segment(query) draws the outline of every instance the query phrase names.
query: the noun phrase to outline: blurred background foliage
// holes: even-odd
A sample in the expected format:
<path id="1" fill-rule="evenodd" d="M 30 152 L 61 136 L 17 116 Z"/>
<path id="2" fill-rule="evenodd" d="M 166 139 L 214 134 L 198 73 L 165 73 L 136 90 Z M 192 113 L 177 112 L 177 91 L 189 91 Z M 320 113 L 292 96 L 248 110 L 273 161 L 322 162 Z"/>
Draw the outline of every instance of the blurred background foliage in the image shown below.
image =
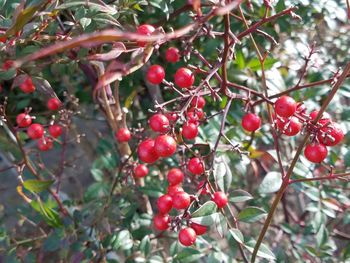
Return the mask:
<path id="1" fill-rule="evenodd" d="M 141 192 L 149 196 L 152 202 L 165 191 L 164 171 L 180 162 L 174 157 L 152 166 L 144 187 L 138 189 L 123 175 L 116 171 L 121 159 L 116 153 L 113 135 L 106 126 L 98 108 L 93 104 L 91 84 L 79 67 L 79 63 L 84 63 L 88 54 L 92 52 L 90 48 L 80 48 L 73 60 L 65 53 L 24 65 L 22 69 L 43 85 L 33 97 L 10 88 L 12 76 L 10 72 L 0 72 L 0 81 L 4 89 L 0 96 L 8 96 L 8 107 L 12 119 L 25 108 L 31 106 L 39 121 L 49 116 L 45 110 L 46 90 L 50 86 L 61 99 L 66 91 L 79 99 L 81 113 L 73 118 L 76 127 L 90 121 L 94 131 L 83 138 L 81 144 L 74 144 L 68 157 L 78 167 L 83 166 L 85 173 L 69 174 L 81 183 L 80 195 L 71 194 L 72 190 L 69 181 L 62 190 L 62 196 L 73 217 L 50 227 L 50 219 L 36 212 L 18 197 L 4 195 L 0 198 L 5 208 L 1 210 L 0 249 L 3 262 L 210 262 L 236 262 L 239 235 L 243 235 L 247 250 L 251 250 L 274 192 L 279 188 L 281 181 L 273 148 L 273 138 L 270 134 L 264 106 L 255 108 L 263 117 L 264 124 L 248 149 L 251 155 L 240 158 L 236 153 L 225 152 L 220 155 L 221 168 L 214 175 L 216 183 L 225 178 L 224 188 L 230 194 L 232 207 L 240 220 L 240 232 L 224 231 L 224 239 L 220 238 L 217 228 L 223 227 L 220 222 L 196 242 L 196 247 L 184 248 L 177 243 L 176 234 L 169 232 L 157 240 L 151 226 L 151 216 L 141 212 L 135 193 Z M 261 262 L 346 262 L 350 260 L 350 205 L 349 194 L 350 184 L 346 181 L 293 184 L 285 198 L 286 207 L 279 209 L 260 252 Z M 296 5 L 300 20 L 286 16 L 261 27 L 280 44 L 274 45 L 260 34 L 253 34 L 259 46 L 269 51 L 267 77 L 270 95 L 294 86 L 310 45 L 315 42 L 318 52 L 313 57 L 303 83 L 331 78 L 349 59 L 349 22 L 346 11 L 346 0 L 305 0 L 297 1 L 272 0 L 273 12 L 277 13 L 292 5 Z M 134 31 L 137 25 L 144 23 L 162 25 L 165 31 L 183 27 L 192 21 L 187 11 L 168 21 L 170 13 L 184 5 L 186 1 L 162 0 L 136 1 L 96 1 L 63 0 L 50 2 L 34 19 L 20 18 L 26 23 L 19 37 L 15 37 L 15 45 L 7 49 L 0 43 L 0 62 L 22 57 L 56 41 L 55 36 L 64 29 L 72 37 L 106 28 Z M 122 79 L 120 86 L 122 104 L 128 109 L 128 122 L 131 127 L 147 126 L 147 118 L 155 103 L 145 81 L 144 68 Z M 247 37 L 236 48 L 235 59 L 229 63 L 229 80 L 261 91 L 261 70 L 251 40 Z M 350 131 L 350 82 L 346 81 L 327 110 L 345 131 Z M 241 129 L 240 123 L 244 104 L 235 100 L 227 118 L 226 132 L 231 141 L 247 146 L 251 137 Z M 150 64 L 162 64 L 166 69 L 166 79 L 171 80 L 176 69 L 187 64 L 204 66 L 193 54 L 187 61 L 170 64 L 164 60 L 165 49 L 169 46 L 184 48 L 185 43 L 177 40 L 163 46 L 152 55 Z M 308 111 L 318 109 L 330 90 L 330 85 L 326 84 L 293 92 L 292 96 L 306 105 Z M 215 62 L 224 42 L 219 38 L 206 37 L 199 37 L 192 45 L 209 61 Z M 345 171 L 350 165 L 349 133 L 342 144 L 332 149 L 327 162 Z M 0 0 L 0 28 L 19 26 L 20 21 L 13 19 L 14 13 L 21 1 Z M 220 118 L 215 117 L 201 127 L 198 142 L 214 144 L 220 127 Z M 302 155 L 292 178 L 310 177 L 325 174 L 321 167 L 310 164 Z M 281 139 L 283 161 L 289 163 L 300 137 Z M 262 17 L 264 10 L 263 1 L 253 0 L 253 11 L 243 6 L 247 20 L 256 21 Z M 9 147 L 11 141 L 1 130 L 0 143 L 3 158 L 16 159 L 16 147 Z M 207 97 L 206 115 L 216 114 L 227 102 L 216 102 Z M 104 205 L 109 195 L 112 179 L 118 176 L 118 185 L 109 208 L 104 212 Z M 82 157 L 76 155 L 75 148 L 83 147 L 94 141 L 92 154 Z M 233 33 L 239 33 L 245 29 L 241 21 L 232 19 L 231 26 Z M 218 17 L 210 21 L 215 31 L 223 31 L 223 18 Z M 56 208 L 51 199 L 42 191 L 41 196 L 46 209 Z M 45 23 L 48 23 L 41 33 L 47 38 L 32 40 L 31 36 Z M 26 1 L 25 8 L 42 6 L 42 0 Z M 177 95 L 160 89 L 164 102 Z M 49 154 L 41 156 L 55 166 L 55 156 Z M 184 188 L 190 192 L 196 192 L 196 185 L 184 183 Z M 110 50 L 110 45 L 103 45 L 103 50 Z M 300 218 L 299 225 L 291 217 Z M 132 141 L 132 149 L 138 142 Z M 4 191 L 16 191 L 13 187 Z M 291 214 L 286 221 L 285 213 Z M 243 197 L 237 203 L 236 197 Z"/>

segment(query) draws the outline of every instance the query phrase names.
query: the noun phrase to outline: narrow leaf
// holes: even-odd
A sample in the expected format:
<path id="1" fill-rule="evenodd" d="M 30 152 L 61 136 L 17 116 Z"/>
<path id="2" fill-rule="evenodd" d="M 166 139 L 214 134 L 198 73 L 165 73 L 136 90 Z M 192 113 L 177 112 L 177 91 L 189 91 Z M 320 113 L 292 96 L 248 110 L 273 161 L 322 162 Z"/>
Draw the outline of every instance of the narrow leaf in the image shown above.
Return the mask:
<path id="1" fill-rule="evenodd" d="M 47 189 L 53 184 L 54 180 L 47 180 L 43 181 L 39 180 L 31 179 L 23 182 L 23 186 L 28 190 L 37 193 L 39 193 Z"/>

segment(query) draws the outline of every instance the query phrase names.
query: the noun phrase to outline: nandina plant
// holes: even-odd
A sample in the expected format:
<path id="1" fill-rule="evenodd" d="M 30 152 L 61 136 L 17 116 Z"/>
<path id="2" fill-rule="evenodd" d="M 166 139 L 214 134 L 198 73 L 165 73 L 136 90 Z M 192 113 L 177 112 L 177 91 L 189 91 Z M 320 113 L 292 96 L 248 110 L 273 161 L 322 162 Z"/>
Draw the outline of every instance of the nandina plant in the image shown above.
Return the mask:
<path id="1" fill-rule="evenodd" d="M 0 249 L 4 262 L 301 262 L 346 262 L 350 260 L 349 231 L 349 179 L 350 152 L 348 148 L 350 71 L 348 55 L 348 23 L 350 8 L 344 1 L 293 1 L 272 1 L 244 0 L 208 1 L 71 1 L 24 1 L 17 5 L 9 1 L 0 1 L 0 120 L 1 127 L 0 170 L 3 179 L 1 244 Z"/>

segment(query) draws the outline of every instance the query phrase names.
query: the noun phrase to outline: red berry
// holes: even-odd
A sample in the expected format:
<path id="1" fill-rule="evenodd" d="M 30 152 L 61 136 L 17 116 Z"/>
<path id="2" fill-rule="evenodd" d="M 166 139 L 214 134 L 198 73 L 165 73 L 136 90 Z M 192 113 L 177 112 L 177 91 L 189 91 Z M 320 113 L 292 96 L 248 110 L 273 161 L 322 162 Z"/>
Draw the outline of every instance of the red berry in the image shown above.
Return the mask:
<path id="1" fill-rule="evenodd" d="M 164 80 L 165 76 L 165 72 L 162 66 L 158 65 L 154 65 L 150 66 L 147 72 L 146 77 L 149 82 L 155 85 L 159 84 Z"/>
<path id="2" fill-rule="evenodd" d="M 188 169 L 192 174 L 197 175 L 203 174 L 205 169 L 203 162 L 200 158 L 196 157 L 195 157 L 191 159 L 190 160 L 188 164 Z"/>
<path id="3" fill-rule="evenodd" d="M 116 132 L 115 137 L 116 138 L 118 142 L 127 142 L 131 139 L 131 135 L 130 131 L 126 128 L 121 128 Z"/>
<path id="4" fill-rule="evenodd" d="M 190 226 L 191 226 L 191 227 L 196 233 L 196 235 L 201 235 L 205 234 L 207 230 L 207 226 L 202 225 L 195 223 L 192 222 Z"/>
<path id="5" fill-rule="evenodd" d="M 291 116 L 295 113 L 297 106 L 297 104 L 294 99 L 288 96 L 283 96 L 276 100 L 274 107 L 275 109 L 275 111 L 279 116 L 287 118 Z"/>
<path id="6" fill-rule="evenodd" d="M 0 42 L 5 43 L 7 41 L 7 37 L 5 36 L 0 36 Z"/>
<path id="7" fill-rule="evenodd" d="M 190 122 L 188 123 L 184 123 L 182 127 L 182 133 L 183 137 L 189 140 L 194 139 L 198 134 L 198 126 L 194 123 Z"/>
<path id="8" fill-rule="evenodd" d="M 175 63 L 179 61 L 180 57 L 179 51 L 178 49 L 174 47 L 171 47 L 167 49 L 165 57 L 168 62 Z"/>
<path id="9" fill-rule="evenodd" d="M 325 127 L 321 128 L 321 132 L 319 132 L 317 137 L 319 141 L 323 144 L 327 146 L 334 146 L 338 144 L 344 137 L 344 133 L 341 128 L 339 124 L 335 123 L 333 123 Z"/>
<path id="10" fill-rule="evenodd" d="M 181 67 L 183 68 L 178 69 L 175 74 L 174 76 L 175 84 L 180 87 L 183 88 L 189 88 L 193 85 L 194 81 L 194 75 L 191 70 L 190 70 L 187 68 Z"/>
<path id="11" fill-rule="evenodd" d="M 139 159 L 143 162 L 148 163 L 153 163 L 158 160 L 159 156 L 155 150 L 155 141 L 152 139 L 147 139 L 145 140 L 139 144 L 137 151 Z"/>
<path id="12" fill-rule="evenodd" d="M 182 192 L 184 191 L 182 187 L 179 185 L 170 185 L 169 187 L 168 185 L 167 193 L 172 197 L 178 192 Z"/>
<path id="13" fill-rule="evenodd" d="M 158 156 L 163 157 L 168 157 L 172 155 L 176 152 L 177 145 L 175 140 L 172 136 L 166 135 L 160 135 L 155 139 L 154 148 Z"/>
<path id="14" fill-rule="evenodd" d="M 247 113 L 242 119 L 241 123 L 244 130 L 248 131 L 249 132 L 253 132 L 260 128 L 261 126 L 261 121 L 260 117 L 255 114 L 251 113 Z"/>
<path id="15" fill-rule="evenodd" d="M 190 205 L 191 198 L 190 197 L 186 192 L 176 192 L 172 197 L 173 203 L 173 207 L 178 210 L 185 209 Z"/>
<path id="16" fill-rule="evenodd" d="M 19 85 L 19 86 L 21 90 L 25 93 L 31 93 L 35 91 L 35 87 L 32 81 L 32 78 L 28 77 Z"/>
<path id="17" fill-rule="evenodd" d="M 51 138 L 47 137 L 43 137 L 38 140 L 38 149 L 41 151 L 47 151 L 51 149 L 52 149 L 53 145 L 53 142 Z"/>
<path id="18" fill-rule="evenodd" d="M 47 102 L 47 107 L 49 110 L 56 111 L 62 106 L 62 104 L 58 98 L 50 98 Z"/>
<path id="19" fill-rule="evenodd" d="M 161 214 L 165 214 L 169 212 L 172 208 L 173 204 L 172 197 L 170 195 L 166 194 L 161 196 L 160 196 L 157 201 L 157 204 L 158 210 Z"/>
<path id="20" fill-rule="evenodd" d="M 51 136 L 55 138 L 59 137 L 62 133 L 62 128 L 61 126 L 57 124 L 52 124 L 54 125 L 49 126 L 48 130 Z"/>
<path id="21" fill-rule="evenodd" d="M 196 240 L 196 234 L 195 230 L 189 227 L 188 227 L 180 230 L 179 235 L 179 239 L 180 243 L 184 246 L 190 246 L 194 244 Z"/>
<path id="22" fill-rule="evenodd" d="M 163 133 L 169 130 L 169 121 L 167 117 L 165 115 L 157 113 L 158 114 L 154 114 L 149 120 L 149 123 L 150 127 L 153 131 Z"/>
<path id="23" fill-rule="evenodd" d="M 138 164 L 134 169 L 134 176 L 137 178 L 142 178 L 146 176 L 148 174 L 149 170 L 146 165 L 142 164 Z"/>
<path id="24" fill-rule="evenodd" d="M 173 123 L 176 122 L 177 118 L 178 120 L 178 114 L 174 112 L 169 112 L 165 114 L 165 115 L 169 121 L 169 122 Z"/>
<path id="25" fill-rule="evenodd" d="M 164 231 L 164 230 L 168 229 L 169 225 L 169 215 L 165 214 L 156 214 L 153 219 L 153 223 L 155 228 L 160 231 Z"/>
<path id="26" fill-rule="evenodd" d="M 2 66 L 2 69 L 5 71 L 7 71 L 13 67 L 14 61 L 12 60 L 8 60 L 4 61 L 4 62 Z"/>
<path id="27" fill-rule="evenodd" d="M 37 124 L 35 123 L 30 125 L 27 130 L 27 135 L 32 139 L 38 139 L 42 137 L 44 133 L 44 128 L 41 124 Z"/>
<path id="28" fill-rule="evenodd" d="M 218 191 L 213 194 L 213 198 L 212 198 L 214 202 L 215 202 L 218 207 L 218 208 L 222 208 L 226 206 L 228 202 L 228 200 L 227 195 L 223 192 Z"/>
<path id="29" fill-rule="evenodd" d="M 189 122 L 197 123 L 199 119 L 200 120 L 203 119 L 204 115 L 204 113 L 202 109 L 200 108 L 190 108 L 187 112 L 187 118 Z"/>
<path id="30" fill-rule="evenodd" d="M 329 123 L 331 123 L 331 116 L 326 112 L 324 112 L 321 117 L 319 121 L 317 122 L 323 125 L 325 125 Z M 309 115 L 311 121 L 315 120 L 317 116 L 319 111 L 315 110 L 313 110 Z"/>
<path id="31" fill-rule="evenodd" d="M 319 163 L 323 161 L 327 156 L 328 152 L 327 147 L 322 144 L 318 144 L 314 143 L 315 144 L 309 144 L 305 147 L 304 152 L 305 157 L 311 162 L 315 163 Z"/>
<path id="32" fill-rule="evenodd" d="M 205 99 L 204 98 L 200 96 L 201 97 L 195 97 L 191 102 L 191 106 L 199 108 L 204 108 L 204 107 L 206 103 Z"/>
<path id="33" fill-rule="evenodd" d="M 144 24 L 142 25 L 140 25 L 137 29 L 137 33 L 142 35 L 146 35 L 148 36 L 152 34 L 155 30 L 155 29 L 152 25 Z M 142 41 L 138 41 L 137 43 L 139 47 L 143 47 L 145 46 L 147 42 Z"/>
<path id="34" fill-rule="evenodd" d="M 170 185 L 176 185 L 180 184 L 183 180 L 184 176 L 183 172 L 180 169 L 176 168 L 172 168 L 167 174 L 167 179 Z"/>
<path id="35" fill-rule="evenodd" d="M 291 117 L 290 120 L 285 118 L 277 118 L 276 123 L 277 126 L 280 131 L 284 134 L 288 136 L 293 136 L 297 134 L 298 134 L 302 127 L 302 123 L 295 117 Z"/>
<path id="36" fill-rule="evenodd" d="M 210 193 L 209 187 L 207 183 L 204 187 L 204 185 L 206 182 L 206 180 L 202 180 L 198 185 L 197 190 L 200 191 L 198 190 L 202 189 L 200 193 L 201 195 L 205 195 Z"/>
<path id="37" fill-rule="evenodd" d="M 18 126 L 23 128 L 24 127 L 28 127 L 32 122 L 32 118 L 29 114 L 23 113 L 19 113 L 21 114 L 18 114 L 16 118 L 16 122 Z"/>

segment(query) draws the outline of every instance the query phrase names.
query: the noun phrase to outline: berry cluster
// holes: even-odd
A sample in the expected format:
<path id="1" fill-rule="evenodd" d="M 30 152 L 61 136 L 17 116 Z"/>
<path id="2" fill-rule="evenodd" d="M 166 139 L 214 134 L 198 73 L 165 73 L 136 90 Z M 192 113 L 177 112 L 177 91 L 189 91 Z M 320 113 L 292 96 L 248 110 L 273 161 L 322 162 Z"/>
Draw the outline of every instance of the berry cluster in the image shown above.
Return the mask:
<path id="1" fill-rule="evenodd" d="M 151 130 L 156 134 L 155 138 L 149 137 L 145 138 L 138 144 L 137 153 L 140 163 L 133 165 L 133 174 L 135 178 L 143 178 L 150 172 L 146 164 L 153 164 L 161 158 L 172 157 L 177 151 L 178 145 L 187 140 L 193 140 L 198 136 L 199 126 L 205 117 L 204 108 L 207 101 L 193 87 L 195 76 L 189 68 L 181 67 L 175 73 L 173 77 L 175 86 L 182 89 L 183 94 L 187 94 L 188 100 L 181 111 L 169 111 L 162 106 L 149 119 L 148 123 Z M 168 189 L 166 193 L 158 198 L 157 203 L 158 212 L 153 219 L 154 228 L 160 231 L 168 230 L 179 231 L 178 236 L 180 243 L 185 246 L 189 246 L 195 243 L 197 235 L 203 235 L 207 230 L 207 226 L 196 224 L 191 219 L 191 209 L 194 204 L 200 206 L 200 201 L 208 194 L 219 208 L 224 208 L 228 202 L 227 196 L 224 192 L 214 191 L 207 179 L 198 182 L 197 193 L 192 195 L 185 191 L 182 186 L 186 174 L 182 169 L 188 172 L 188 181 L 196 180 L 207 172 L 203 156 L 194 156 L 188 160 L 179 168 L 171 168 L 167 174 Z M 287 136 L 294 136 L 303 131 L 311 132 L 311 143 L 306 146 L 304 154 L 309 161 L 317 163 L 322 162 L 326 157 L 328 152 L 326 146 L 333 146 L 339 143 L 344 135 L 338 124 L 332 122 L 328 116 L 322 117 L 317 123 L 313 123 L 318 113 L 316 110 L 307 115 L 303 104 L 297 102 L 289 96 L 282 96 L 274 102 L 274 124 L 278 132 Z M 170 85 L 165 79 L 166 73 L 162 65 L 150 65 L 146 74 L 146 80 L 153 85 L 165 84 Z M 255 132 L 261 127 L 262 121 L 260 117 L 252 112 L 248 112 L 242 117 L 241 126 L 248 132 Z M 165 58 L 169 63 L 177 63 L 180 58 L 180 52 L 177 48 L 171 47 L 166 50 Z M 121 143 L 128 142 L 132 137 L 132 133 L 126 128 L 120 128 L 115 135 L 116 140 Z M 143 35 L 151 35 L 156 29 L 150 25 L 140 25 L 136 32 Z M 139 47 L 145 47 L 147 42 L 137 42 Z M 176 127 L 180 124 L 181 128 Z"/>
<path id="2" fill-rule="evenodd" d="M 49 136 L 45 136 L 45 129 L 43 125 L 38 123 L 32 123 L 34 117 L 30 115 L 29 109 L 26 111 L 17 115 L 16 119 L 16 123 L 19 128 L 26 128 L 28 137 L 33 140 L 37 140 L 37 146 L 40 151 L 47 151 L 53 148 L 53 142 L 54 138 L 58 138 L 62 133 L 62 126 L 58 124 L 49 124 L 48 129 Z M 18 86 L 25 93 L 33 93 L 35 90 L 35 86 L 33 83 L 32 78 L 28 77 Z M 56 111 L 60 109 L 62 105 L 61 101 L 58 98 L 54 97 L 48 100 L 46 105 L 48 109 L 52 111 Z"/>
<path id="3" fill-rule="evenodd" d="M 314 163 L 320 163 L 326 158 L 328 153 L 327 146 L 334 146 L 340 143 L 344 136 L 344 133 L 341 128 L 340 125 L 332 121 L 329 115 L 325 113 L 315 124 L 314 121 L 319 113 L 316 109 L 309 114 L 306 113 L 306 109 L 303 104 L 298 103 L 292 98 L 288 96 L 282 96 L 275 101 L 274 106 L 275 113 L 274 120 L 275 126 L 280 133 L 289 136 L 294 136 L 303 130 L 310 132 L 311 136 L 311 142 L 305 146 L 304 153 L 305 157 L 310 161 Z M 247 113 L 242 120 L 242 126 L 246 131 L 253 132 L 260 128 L 261 124 L 261 120 L 260 117 L 252 113 Z"/>
<path id="4" fill-rule="evenodd" d="M 319 112 L 315 110 L 308 114 L 306 112 L 306 108 L 301 104 L 297 104 L 294 99 L 288 96 L 282 96 L 275 102 L 276 122 L 277 128 L 284 134 L 291 136 L 298 134 L 303 128 L 311 134 L 311 142 L 305 146 L 304 153 L 305 157 L 310 161 L 314 163 L 320 163 L 326 158 L 328 153 L 327 146 L 334 146 L 341 142 L 344 136 L 344 133 L 338 124 L 332 121 L 328 114 L 323 114 L 316 124 L 314 122 Z"/>

